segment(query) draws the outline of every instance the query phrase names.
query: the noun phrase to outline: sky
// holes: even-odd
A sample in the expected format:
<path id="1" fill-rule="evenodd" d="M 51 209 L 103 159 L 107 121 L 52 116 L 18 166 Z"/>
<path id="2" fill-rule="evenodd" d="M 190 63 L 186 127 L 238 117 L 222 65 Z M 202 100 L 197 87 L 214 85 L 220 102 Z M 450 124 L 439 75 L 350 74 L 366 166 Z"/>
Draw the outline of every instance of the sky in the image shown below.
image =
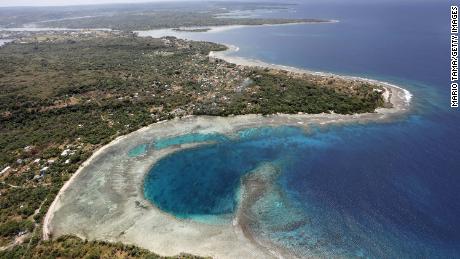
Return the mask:
<path id="1" fill-rule="evenodd" d="M 132 3 L 155 2 L 162 2 L 185 1 L 200 1 L 198 0 L 0 0 L 0 7 L 15 6 L 54 6 L 77 5 L 101 4 L 114 3 Z M 322 2 L 326 1 L 333 2 L 338 0 L 292 0 L 287 2 L 297 2 L 306 1 L 313 2 L 318 1 Z M 277 2 L 280 0 L 246 0 L 249 2 L 255 2 L 259 1 L 268 2 Z M 449 0 L 403 0 L 404 1 L 451 1 Z M 377 1 L 385 1 L 390 2 L 395 1 L 397 2 L 402 0 L 379 0 Z M 362 1 L 367 2 L 367 0 L 349 0 L 352 1 Z M 370 0 L 375 2 L 376 0 Z M 240 1 L 245 1 L 243 0 L 237 0 Z M 343 0 L 339 0 L 340 2 Z"/>
<path id="2" fill-rule="evenodd" d="M 82 5 L 95 4 L 118 3 L 134 3 L 149 2 L 153 2 L 156 0 L 0 0 L 0 7 L 11 6 L 51 6 L 74 5 Z M 171 0 L 160 0 L 164 2 L 169 1 L 173 1 Z"/>

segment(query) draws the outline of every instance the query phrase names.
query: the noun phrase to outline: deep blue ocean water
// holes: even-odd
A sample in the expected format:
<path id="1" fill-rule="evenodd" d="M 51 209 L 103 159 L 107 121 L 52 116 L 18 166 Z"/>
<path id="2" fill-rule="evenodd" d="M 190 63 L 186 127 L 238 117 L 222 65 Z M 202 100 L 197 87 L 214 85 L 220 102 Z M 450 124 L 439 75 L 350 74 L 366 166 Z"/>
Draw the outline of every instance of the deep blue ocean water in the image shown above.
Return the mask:
<path id="1" fill-rule="evenodd" d="M 272 162 L 282 171 L 276 183 L 284 194 L 282 201 L 267 197 L 273 213 L 260 218 L 259 230 L 275 243 L 301 253 L 307 251 L 328 256 L 384 258 L 460 258 L 460 172 L 459 168 L 460 148 L 460 111 L 450 109 L 449 46 L 449 2 L 437 1 L 421 2 L 411 1 L 403 3 L 378 1 L 370 3 L 349 1 L 345 2 L 326 1 L 300 4 L 293 10 L 274 12 L 267 15 L 279 17 L 307 17 L 339 19 L 340 23 L 335 24 L 250 27 L 214 33 L 197 33 L 187 37 L 237 45 L 241 50 L 234 55 L 260 59 L 272 63 L 296 66 L 315 70 L 362 76 L 388 81 L 405 87 L 413 93 L 412 110 L 409 115 L 390 123 L 376 123 L 319 128 L 308 132 L 290 127 L 256 129 L 240 132 L 239 137 L 230 139 L 213 136 L 214 143 L 173 154 L 160 161 L 147 176 L 145 182 L 145 196 L 162 209 L 183 218 L 199 215 L 228 215 L 235 211 L 241 176 L 265 162 Z M 291 218 L 308 217 L 308 223 L 294 228 L 283 228 Z M 206 141 L 205 137 L 195 141 Z"/>

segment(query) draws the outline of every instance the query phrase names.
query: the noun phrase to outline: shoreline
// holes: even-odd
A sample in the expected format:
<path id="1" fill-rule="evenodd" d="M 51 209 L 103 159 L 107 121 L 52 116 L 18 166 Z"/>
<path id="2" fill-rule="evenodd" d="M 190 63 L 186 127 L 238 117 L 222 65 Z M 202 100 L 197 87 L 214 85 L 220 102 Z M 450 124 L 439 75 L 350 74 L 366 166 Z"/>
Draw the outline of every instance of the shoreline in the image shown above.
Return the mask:
<path id="1" fill-rule="evenodd" d="M 242 115 L 229 117 L 191 116 L 153 124 L 124 136 L 119 137 L 97 151 L 84 163 L 59 192 L 48 211 L 43 224 L 43 237 L 47 239 L 68 234 L 73 234 L 83 239 L 100 240 L 133 244 L 150 250 L 163 256 L 172 256 L 183 253 L 220 258 L 276 258 L 280 254 L 287 254 L 275 246 L 267 250 L 268 243 L 261 244 L 244 230 L 244 222 L 229 223 L 228 225 L 211 225 L 189 220 L 180 219 L 161 210 L 144 198 L 143 185 L 144 178 L 154 164 L 166 156 L 178 151 L 191 148 L 205 143 L 184 144 L 159 150 L 148 150 L 147 154 L 139 157 L 129 158 L 127 154 L 130 149 L 144 143 L 150 143 L 156 139 L 167 138 L 190 133 L 220 133 L 231 136 L 235 132 L 242 129 L 266 126 L 296 126 L 307 130 L 314 125 L 339 125 L 343 123 L 381 121 L 381 114 L 372 113 L 359 115 L 322 114 L 308 115 L 290 115 L 284 114 L 264 116 L 260 115 Z M 142 208 L 135 202 L 140 202 Z"/>
<path id="2" fill-rule="evenodd" d="M 260 60 L 241 57 L 239 56 L 231 56 L 230 53 L 235 53 L 239 51 L 239 47 L 233 45 L 220 43 L 219 44 L 225 45 L 228 49 L 224 51 L 212 51 L 209 53 L 209 57 L 223 60 L 227 62 L 242 66 L 256 67 L 264 69 L 265 68 L 281 70 L 297 74 L 305 74 L 314 76 L 327 77 L 334 77 L 346 80 L 352 80 L 366 82 L 375 85 L 397 89 L 403 92 L 404 96 L 398 96 L 405 99 L 405 105 L 409 107 L 413 96 L 408 90 L 404 88 L 388 82 L 378 80 L 355 76 L 340 75 L 335 73 L 315 71 L 310 70 L 291 66 L 275 64 L 268 63 Z M 396 103 L 396 106 L 400 106 L 400 103 Z M 395 105 L 395 103 L 391 104 Z"/>
<path id="3" fill-rule="evenodd" d="M 158 37 L 173 36 L 179 38 L 189 40 L 193 40 L 185 37 L 181 37 L 181 34 L 188 33 L 194 34 L 195 33 L 212 33 L 225 32 L 225 31 L 237 29 L 249 27 L 262 27 L 285 26 L 308 24 L 316 25 L 319 24 L 328 24 L 337 23 L 341 21 L 332 19 L 331 20 L 303 22 L 295 22 L 272 24 L 269 23 L 265 24 L 243 25 L 235 24 L 237 25 L 225 25 L 203 26 L 190 26 L 170 28 L 165 28 L 146 30 L 136 30 L 132 31 L 140 37 Z M 192 29 L 208 29 L 205 31 L 186 31 Z"/>
<path id="4" fill-rule="evenodd" d="M 210 58 L 220 59 L 240 66 L 275 69 L 278 70 L 282 70 L 297 74 L 304 74 L 323 77 L 333 77 L 348 80 L 354 80 L 366 82 L 375 85 L 383 86 L 385 90 L 383 94 L 385 101 L 390 103 L 394 106 L 391 108 L 379 108 L 375 111 L 385 113 L 390 110 L 394 110 L 397 113 L 405 113 L 409 108 L 413 95 L 408 90 L 396 85 L 386 82 L 362 77 L 341 75 L 328 72 L 313 71 L 286 65 L 272 64 L 259 60 L 246 58 L 238 56 L 230 56 L 231 53 L 235 53 L 239 51 L 239 47 L 227 44 L 224 44 L 228 49 L 224 51 L 212 51 L 208 54 Z M 245 225 L 248 225 L 247 220 L 240 220 L 242 207 L 236 212 L 235 222 L 242 228 L 244 234 L 248 240 L 265 249 L 278 258 L 292 257 L 296 258 L 298 257 L 283 248 L 267 240 L 258 240 Z M 394 90 L 397 90 L 397 98 L 403 99 L 404 103 L 394 101 Z M 240 206 L 246 202 L 242 198 Z"/>
<path id="5" fill-rule="evenodd" d="M 176 136 L 192 132 L 211 132 L 229 134 L 241 129 L 254 127 L 290 125 L 307 129 L 313 125 L 336 125 L 346 123 L 374 122 L 385 121 L 409 111 L 412 96 L 410 92 L 396 85 L 371 79 L 318 72 L 292 67 L 267 63 L 257 60 L 228 56 L 229 53 L 238 51 L 237 47 L 229 46 L 227 51 L 209 53 L 209 58 L 216 58 L 239 65 L 283 70 L 294 73 L 330 77 L 336 77 L 348 80 L 359 80 L 384 87 L 387 101 L 392 104 L 393 108 L 379 108 L 373 113 L 367 113 L 347 115 L 337 114 L 279 114 L 264 116 L 255 114 L 225 117 L 201 116 L 192 116 L 155 123 L 123 136 L 118 137 L 92 154 L 62 187 L 49 208 L 43 222 L 43 239 L 47 240 L 56 232 L 56 236 L 71 234 L 87 239 L 114 241 L 137 245 L 148 249 L 163 256 L 171 256 L 184 253 L 221 258 L 229 258 L 242 257 L 246 258 L 277 257 L 285 253 L 273 246 L 271 250 L 264 245 L 265 250 L 242 227 L 240 223 L 218 226 L 212 226 L 188 220 L 181 220 L 158 209 L 143 197 L 143 179 L 153 165 L 168 154 L 196 146 L 196 144 L 185 144 L 158 151 L 150 150 L 144 157 L 128 158 L 124 151 L 142 143 L 151 142 L 153 138 L 160 138 Z M 139 201 L 147 207 L 140 209 L 132 204 Z M 153 227 L 152 232 L 145 236 L 146 226 Z"/>
<path id="6" fill-rule="evenodd" d="M 83 162 L 77 170 L 71 177 L 70 179 L 66 181 L 59 191 L 55 198 L 48 209 L 47 213 L 45 215 L 43 222 L 43 231 L 42 238 L 47 241 L 50 237 L 51 231 L 49 228 L 50 223 L 52 220 L 54 215 L 53 210 L 54 212 L 55 207 L 59 205 L 59 198 L 69 187 L 75 180 L 81 172 L 86 167 L 90 164 L 92 160 L 109 147 L 110 144 L 114 145 L 123 139 L 129 136 L 129 135 L 120 136 L 116 138 L 108 144 L 101 147 L 96 150 L 88 159 Z M 138 130 L 139 132 L 142 128 Z"/>
<path id="7" fill-rule="evenodd" d="M 252 25 L 248 24 L 244 25 L 244 24 L 227 25 L 207 26 L 201 26 L 179 27 L 179 29 L 210 29 L 207 31 L 201 33 L 206 33 L 221 32 L 234 29 L 249 27 L 265 27 L 282 26 L 286 26 L 306 24 L 324 24 L 337 23 L 341 21 L 337 20 L 329 19 L 331 20 L 315 21 L 292 22 L 284 23 L 276 23 L 254 24 Z M 178 28 L 164 28 L 162 29 L 157 29 L 160 30 L 173 30 Z M 189 32 L 187 31 L 182 31 L 185 32 Z M 146 30 L 149 31 L 151 30 Z"/>
<path id="8" fill-rule="evenodd" d="M 102 240 L 132 244 L 146 248 L 163 256 L 172 256 L 183 252 L 203 256 L 212 256 L 218 258 L 233 258 L 237 257 L 252 258 L 269 257 L 288 253 L 275 246 L 267 248 L 267 243 L 262 244 L 244 230 L 244 222 L 236 220 L 236 224 L 214 226 L 188 220 L 181 220 L 158 209 L 143 196 L 143 184 L 144 178 L 154 164 L 167 155 L 202 144 L 185 144 L 160 150 L 149 150 L 147 154 L 141 157 L 127 158 L 127 151 L 140 144 L 151 142 L 153 138 L 163 138 L 177 136 L 192 132 L 207 133 L 212 132 L 230 135 L 241 129 L 265 126 L 295 126 L 308 129 L 313 125 L 337 125 L 345 123 L 379 121 L 387 116 L 375 113 L 356 115 L 323 114 L 307 115 L 290 115 L 284 114 L 264 116 L 260 115 L 243 115 L 230 117 L 190 116 L 153 124 L 124 136 L 119 137 L 107 145 L 100 148 L 87 160 L 61 189 L 46 214 L 43 229 L 43 239 L 49 239 L 52 233 L 54 237 L 69 234 L 75 235 L 83 239 Z M 152 231 L 146 236 L 146 226 L 154 225 Z M 147 208 L 140 209 L 134 204 L 139 201 Z M 218 237 L 216 241 L 209 241 L 209 236 Z"/>
<path id="9" fill-rule="evenodd" d="M 296 22 L 278 23 L 252 24 L 243 24 L 223 25 L 201 26 L 192 26 L 176 27 L 162 28 L 147 30 L 137 30 L 131 31 L 135 33 L 155 31 L 168 31 L 184 32 L 193 33 L 193 31 L 186 31 L 189 29 L 208 29 L 208 31 L 200 31 L 200 33 L 205 33 L 220 32 L 235 29 L 247 27 L 270 26 L 284 26 L 304 24 L 325 24 L 336 23 L 340 22 L 339 20 L 329 19 L 331 20 L 311 21 Z M 109 28 L 77 28 L 55 27 L 24 26 L 22 27 L 0 27 L 0 31 L 11 32 L 36 32 L 59 31 L 118 31 L 120 30 Z M 184 31 L 181 29 L 185 29 Z"/>

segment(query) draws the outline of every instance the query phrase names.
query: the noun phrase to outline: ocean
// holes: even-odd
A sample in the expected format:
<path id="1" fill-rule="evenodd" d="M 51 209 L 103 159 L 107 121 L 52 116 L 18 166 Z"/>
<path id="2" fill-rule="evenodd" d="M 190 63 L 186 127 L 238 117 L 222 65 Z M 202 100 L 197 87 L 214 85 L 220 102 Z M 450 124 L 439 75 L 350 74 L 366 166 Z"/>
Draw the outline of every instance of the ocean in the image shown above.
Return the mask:
<path id="1" fill-rule="evenodd" d="M 236 211 L 243 177 L 262 165 L 269 164 L 280 172 L 269 191 L 247 211 L 252 215 L 251 231 L 259 239 L 302 256 L 381 258 L 460 258 L 460 172 L 458 165 L 460 154 L 460 110 L 450 109 L 450 31 L 450 4 L 446 1 L 410 1 L 402 3 L 394 1 L 365 2 L 361 1 L 314 1 L 300 4 L 287 10 L 252 12 L 250 16 L 277 17 L 299 17 L 337 19 L 339 23 L 244 27 L 205 33 L 180 33 L 180 37 L 230 44 L 240 47 L 234 55 L 261 60 L 266 62 L 340 74 L 366 77 L 396 84 L 408 89 L 413 94 L 411 111 L 403 117 L 388 123 L 374 123 L 314 128 L 307 132 L 290 127 L 251 129 L 239 132 L 239 138 L 228 138 L 212 135 L 213 144 L 178 152 L 166 157 L 152 168 L 145 181 L 145 196 L 163 210 L 182 218 L 198 219 L 221 215 L 223 222 Z M 162 141 L 163 146 L 181 140 Z M 199 141 L 206 140 L 206 136 L 199 136 Z M 220 224 L 213 219 L 209 224 Z"/>

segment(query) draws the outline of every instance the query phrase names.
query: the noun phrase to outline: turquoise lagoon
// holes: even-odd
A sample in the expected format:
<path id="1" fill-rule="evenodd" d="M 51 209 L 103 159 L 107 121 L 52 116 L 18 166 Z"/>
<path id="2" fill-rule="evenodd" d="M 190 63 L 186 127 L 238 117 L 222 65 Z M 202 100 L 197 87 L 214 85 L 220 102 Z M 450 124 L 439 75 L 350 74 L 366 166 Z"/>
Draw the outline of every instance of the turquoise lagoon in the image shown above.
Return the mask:
<path id="1" fill-rule="evenodd" d="M 422 172 L 437 172 L 436 161 L 443 161 L 446 167 L 455 166 L 445 155 L 456 156 L 455 152 L 427 155 L 425 144 L 418 138 L 427 136 L 415 135 L 410 132 L 416 129 L 428 132 L 432 126 L 414 116 L 405 120 L 388 124 L 374 124 L 317 128 L 307 131 L 295 127 L 253 128 L 237 132 L 237 137 L 216 139 L 212 134 L 213 143 L 179 151 L 168 156 L 156 163 L 146 177 L 144 184 L 145 197 L 164 211 L 183 219 L 192 219 L 211 224 L 225 224 L 237 210 L 242 177 L 267 162 L 281 171 L 274 183 L 282 195 L 264 195 L 253 209 L 259 217 L 253 230 L 278 245 L 292 249 L 303 255 L 314 253 L 333 256 L 394 257 L 420 256 L 439 257 L 440 252 L 453 257 L 458 252 L 455 239 L 459 235 L 455 228 L 458 212 L 456 204 L 456 192 L 460 179 L 453 172 L 445 171 L 445 175 L 428 175 Z M 208 141 L 202 136 L 199 141 Z"/>
<path id="2" fill-rule="evenodd" d="M 144 189 L 146 198 L 163 210 L 180 218 L 196 220 L 197 216 L 205 223 L 216 224 L 215 217 L 229 218 L 238 208 L 242 179 L 261 165 L 269 164 L 280 170 L 269 192 L 263 194 L 250 210 L 254 217 L 249 227 L 254 235 L 303 256 L 314 254 L 325 257 L 378 258 L 460 258 L 460 171 L 458 165 L 460 154 L 460 112 L 449 107 L 449 3 L 441 1 L 341 1 L 307 1 L 295 7 L 290 16 L 339 19 L 337 24 L 251 27 L 211 33 L 183 34 L 188 38 L 233 44 L 240 47 L 240 51 L 234 54 L 275 63 L 331 72 L 370 77 L 395 83 L 409 89 L 414 95 L 411 112 L 405 117 L 389 123 L 374 123 L 314 128 L 307 132 L 299 128 L 287 127 L 252 129 L 241 131 L 230 137 L 215 137 L 208 144 L 180 151 L 167 156 L 154 165 L 145 178 Z M 180 144 L 196 138 L 198 142 L 206 141 L 206 137 L 179 137 L 165 142 Z M 269 14 L 278 17 L 286 16 L 284 11 Z"/>

